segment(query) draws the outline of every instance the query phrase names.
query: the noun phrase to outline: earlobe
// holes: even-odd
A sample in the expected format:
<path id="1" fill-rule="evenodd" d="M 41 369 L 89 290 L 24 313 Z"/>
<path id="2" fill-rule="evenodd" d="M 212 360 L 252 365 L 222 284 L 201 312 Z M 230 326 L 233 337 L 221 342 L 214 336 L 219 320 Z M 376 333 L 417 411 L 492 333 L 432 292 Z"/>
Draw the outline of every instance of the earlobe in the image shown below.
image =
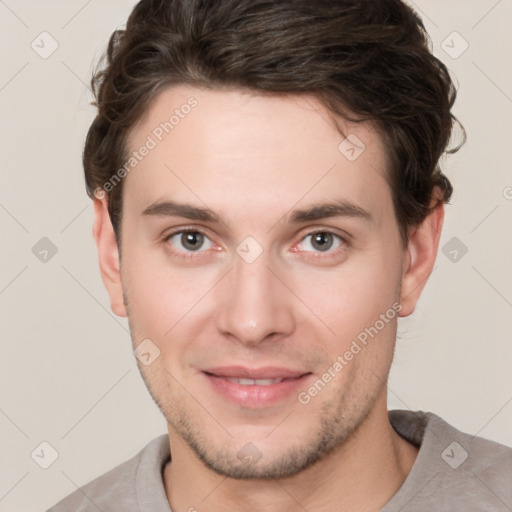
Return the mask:
<path id="1" fill-rule="evenodd" d="M 117 243 L 115 234 L 108 211 L 107 197 L 100 198 L 96 197 L 94 200 L 94 210 L 93 233 L 97 248 L 101 275 L 104 284 L 110 297 L 111 307 L 112 311 L 117 315 L 123 317 L 127 316 L 126 308 L 124 303 L 123 290 L 121 278 L 119 250 Z"/>
<path id="2" fill-rule="evenodd" d="M 400 300 L 402 307 L 400 314 L 401 317 L 406 317 L 413 313 L 415 307 L 432 271 L 435 262 L 444 218 L 444 205 L 441 201 L 431 212 L 420 225 L 411 230 L 405 260 L 401 286 L 401 295 Z"/>

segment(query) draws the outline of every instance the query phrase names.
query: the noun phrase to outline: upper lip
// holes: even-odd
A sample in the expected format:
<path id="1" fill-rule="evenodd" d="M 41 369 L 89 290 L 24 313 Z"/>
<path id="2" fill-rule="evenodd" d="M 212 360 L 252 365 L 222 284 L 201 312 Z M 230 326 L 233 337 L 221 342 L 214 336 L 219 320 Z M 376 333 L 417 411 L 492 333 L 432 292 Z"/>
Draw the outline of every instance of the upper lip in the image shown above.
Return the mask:
<path id="1" fill-rule="evenodd" d="M 305 370 L 285 368 L 281 367 L 272 367 L 250 368 L 239 366 L 225 366 L 221 367 L 215 367 L 203 369 L 203 372 L 214 375 L 218 377 L 239 378 L 254 379 L 252 380 L 263 379 L 296 378 L 300 377 L 305 374 L 311 373 Z"/>

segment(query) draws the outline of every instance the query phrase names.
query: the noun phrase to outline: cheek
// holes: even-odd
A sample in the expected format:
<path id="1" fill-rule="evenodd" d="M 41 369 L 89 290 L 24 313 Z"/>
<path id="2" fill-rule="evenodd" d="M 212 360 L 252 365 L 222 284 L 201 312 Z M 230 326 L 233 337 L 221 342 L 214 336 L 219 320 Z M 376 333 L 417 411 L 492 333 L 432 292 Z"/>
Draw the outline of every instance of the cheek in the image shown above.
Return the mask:
<path id="1" fill-rule="evenodd" d="M 329 392 L 324 395 L 325 400 L 330 396 L 341 396 L 343 388 L 347 394 L 354 393 L 358 396 L 380 387 L 386 376 L 392 361 L 396 332 L 396 322 L 398 315 L 397 281 L 400 277 L 395 262 L 393 267 L 389 265 L 386 258 L 378 257 L 374 252 L 373 257 L 363 258 L 356 264 L 350 264 L 320 278 L 308 280 L 302 291 L 305 300 L 318 317 L 329 327 L 332 332 L 316 337 L 316 341 L 328 355 L 328 363 L 324 375 L 329 379 L 328 373 L 336 375 Z"/>
<path id="2" fill-rule="evenodd" d="M 372 324 L 398 300 L 399 294 L 400 267 L 395 259 L 388 257 L 383 249 L 376 248 L 363 254 L 355 254 L 339 267 L 327 269 L 296 273 L 294 285 L 297 295 L 311 311 L 334 331 L 337 339 L 349 340 L 364 328 Z"/>
<path id="3" fill-rule="evenodd" d="M 129 248 L 126 252 L 127 258 L 123 261 L 122 270 L 123 284 L 129 307 L 129 314 L 133 331 L 140 337 L 148 337 L 164 348 L 165 343 L 172 335 L 175 327 L 187 324 L 189 329 L 193 328 L 194 320 L 208 302 L 207 297 L 208 290 L 214 286 L 217 274 L 215 269 L 195 269 L 173 266 L 160 254 Z"/>

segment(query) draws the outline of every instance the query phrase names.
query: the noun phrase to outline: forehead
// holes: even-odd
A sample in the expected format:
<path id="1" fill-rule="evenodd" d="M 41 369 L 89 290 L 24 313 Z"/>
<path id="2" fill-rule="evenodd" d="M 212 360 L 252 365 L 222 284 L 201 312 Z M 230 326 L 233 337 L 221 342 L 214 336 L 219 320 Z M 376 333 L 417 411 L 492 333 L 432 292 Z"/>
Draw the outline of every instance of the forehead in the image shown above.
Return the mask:
<path id="1" fill-rule="evenodd" d="M 141 209 L 149 202 L 165 197 L 200 200 L 212 207 L 226 208 L 230 205 L 246 209 L 251 204 L 260 209 L 290 208 L 295 203 L 348 196 L 362 205 L 369 205 L 378 215 L 386 212 L 378 211 L 391 197 L 385 177 L 386 151 L 379 133 L 369 123 L 349 123 L 337 117 L 343 135 L 337 130 L 333 116 L 312 96 L 273 96 L 235 90 L 201 90 L 184 85 L 165 90 L 156 97 L 143 117 L 130 133 L 128 145 L 133 164 L 125 183 L 125 197 L 131 195 Z"/>

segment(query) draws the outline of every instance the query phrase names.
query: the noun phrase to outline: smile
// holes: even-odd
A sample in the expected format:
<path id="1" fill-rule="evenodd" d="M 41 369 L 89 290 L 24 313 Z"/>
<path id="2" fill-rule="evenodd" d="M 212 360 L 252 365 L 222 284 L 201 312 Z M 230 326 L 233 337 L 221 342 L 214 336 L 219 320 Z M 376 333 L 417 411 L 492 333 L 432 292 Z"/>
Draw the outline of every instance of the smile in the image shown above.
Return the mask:
<path id="1" fill-rule="evenodd" d="M 267 386 L 278 383 L 283 381 L 285 379 L 258 379 L 236 378 L 227 378 L 228 381 L 247 386 L 254 386 L 252 385 L 261 386 Z"/>
<path id="2" fill-rule="evenodd" d="M 282 368 L 270 367 L 255 369 L 250 369 L 238 366 L 234 367 L 213 368 L 202 371 L 210 387 L 220 399 L 247 408 L 263 408 L 278 404 L 287 400 L 295 400 L 297 392 L 308 383 L 313 374 L 307 371 Z"/>

